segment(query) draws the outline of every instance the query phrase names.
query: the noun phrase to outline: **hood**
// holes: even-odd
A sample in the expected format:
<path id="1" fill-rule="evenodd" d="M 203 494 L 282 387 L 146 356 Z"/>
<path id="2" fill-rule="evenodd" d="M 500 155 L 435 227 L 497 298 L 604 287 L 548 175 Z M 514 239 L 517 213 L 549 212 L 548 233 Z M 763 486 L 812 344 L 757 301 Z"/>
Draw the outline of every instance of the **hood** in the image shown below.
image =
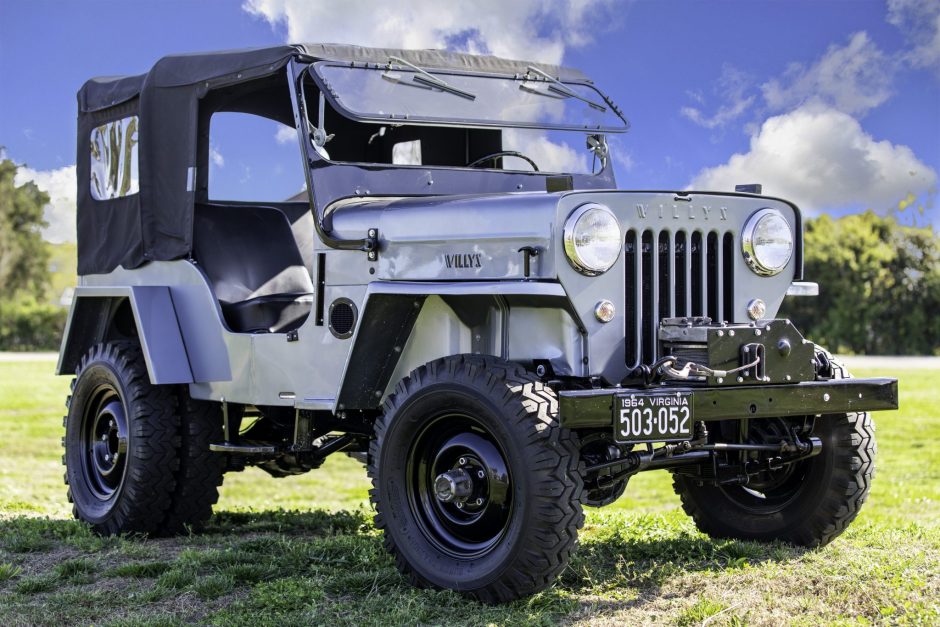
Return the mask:
<path id="1" fill-rule="evenodd" d="M 525 246 L 537 247 L 541 252 L 531 263 L 530 278 L 551 278 L 556 276 L 554 265 L 555 221 L 560 194 L 519 193 L 503 194 L 407 198 L 382 198 L 348 199 L 335 204 L 329 210 L 335 234 L 345 238 L 354 238 L 373 228 L 378 228 L 380 244 L 377 278 L 387 280 L 486 280 L 521 279 L 524 275 L 524 258 L 519 249 Z"/>

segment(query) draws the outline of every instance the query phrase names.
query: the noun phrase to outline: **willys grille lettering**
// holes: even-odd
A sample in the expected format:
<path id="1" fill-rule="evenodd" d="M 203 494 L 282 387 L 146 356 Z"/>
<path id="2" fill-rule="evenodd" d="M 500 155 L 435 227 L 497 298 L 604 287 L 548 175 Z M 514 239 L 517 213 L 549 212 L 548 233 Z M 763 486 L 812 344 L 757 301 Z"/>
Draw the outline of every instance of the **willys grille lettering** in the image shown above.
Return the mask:
<path id="1" fill-rule="evenodd" d="M 445 264 L 447 268 L 466 269 L 482 267 L 482 254 L 478 253 L 470 254 L 444 254 Z"/>
<path id="2" fill-rule="evenodd" d="M 695 205 L 682 206 L 675 204 L 668 206 L 664 204 L 658 204 L 653 207 L 652 216 L 661 219 L 676 219 L 685 218 L 691 220 L 699 219 L 706 220 L 716 219 L 723 221 L 728 220 L 726 206 L 715 207 L 708 205 L 695 206 Z M 636 203 L 637 216 L 643 220 L 650 216 L 650 204 Z"/>

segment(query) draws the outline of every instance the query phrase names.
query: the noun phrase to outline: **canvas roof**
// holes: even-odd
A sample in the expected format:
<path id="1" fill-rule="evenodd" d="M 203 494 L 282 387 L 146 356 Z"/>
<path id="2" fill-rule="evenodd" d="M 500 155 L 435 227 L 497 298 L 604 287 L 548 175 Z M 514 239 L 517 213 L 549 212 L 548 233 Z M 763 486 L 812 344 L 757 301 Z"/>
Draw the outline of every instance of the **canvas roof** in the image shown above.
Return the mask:
<path id="1" fill-rule="evenodd" d="M 229 77 L 235 78 L 239 72 L 266 69 L 272 71 L 284 65 L 291 56 L 304 55 L 313 59 L 357 63 L 386 64 L 393 55 L 422 68 L 445 69 L 506 74 L 524 74 L 528 66 L 534 65 L 552 75 L 567 80 L 588 80 L 579 70 L 554 65 L 506 59 L 490 55 L 474 55 L 438 50 L 411 50 L 384 48 L 371 48 L 351 45 L 308 43 L 259 48 L 169 55 L 159 60 L 148 73 L 131 76 L 110 76 L 94 78 L 86 82 L 78 94 L 80 111 L 89 112 L 114 106 L 140 94 L 146 82 L 153 87 L 176 87 Z"/>

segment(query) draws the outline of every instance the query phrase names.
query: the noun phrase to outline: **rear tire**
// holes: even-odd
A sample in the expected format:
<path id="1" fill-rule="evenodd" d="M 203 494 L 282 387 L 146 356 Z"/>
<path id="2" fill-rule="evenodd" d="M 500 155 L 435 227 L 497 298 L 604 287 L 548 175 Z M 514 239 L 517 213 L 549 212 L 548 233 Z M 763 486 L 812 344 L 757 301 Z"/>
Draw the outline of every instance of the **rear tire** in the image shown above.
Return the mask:
<path id="1" fill-rule="evenodd" d="M 224 439 L 222 412 L 218 403 L 192 399 L 185 386 L 179 390 L 180 429 L 179 466 L 176 476 L 176 487 L 160 533 L 166 535 L 178 534 L 188 529 L 197 530 L 211 517 L 213 506 L 219 499 L 218 487 L 222 485 L 225 466 L 224 455 L 209 450 L 209 444 L 220 442 Z"/>
<path id="2" fill-rule="evenodd" d="M 369 474 L 373 483 L 371 498 L 376 510 L 376 526 L 383 531 L 385 547 L 394 555 L 398 567 L 416 586 L 452 589 L 489 603 L 506 602 L 543 590 L 567 565 L 583 520 L 577 435 L 559 426 L 556 394 L 520 367 L 492 357 L 455 356 L 432 362 L 412 372 L 386 401 L 383 416 L 377 420 L 369 457 Z"/>
<path id="3" fill-rule="evenodd" d="M 64 423 L 66 433 L 63 441 L 69 499 L 73 504 L 73 515 L 91 525 L 98 533 L 110 535 L 128 532 L 159 533 L 176 485 L 179 416 L 174 388 L 151 385 L 140 347 L 130 342 L 110 342 L 96 345 L 87 352 L 78 365 Z"/>
<path id="4" fill-rule="evenodd" d="M 700 530 L 713 537 L 765 541 L 782 540 L 798 545 L 812 547 L 825 545 L 842 533 L 858 514 L 868 495 L 875 468 L 876 445 L 873 421 L 868 413 L 850 413 L 823 416 L 816 419 L 813 435 L 822 439 L 823 449 L 817 456 L 795 463 L 790 475 L 776 486 L 769 486 L 759 493 L 744 486 L 717 487 L 697 484 L 693 478 L 674 475 L 674 489 L 681 499 L 683 508 L 693 519 Z M 843 367 L 836 362 L 831 363 L 832 378 L 848 378 Z"/>

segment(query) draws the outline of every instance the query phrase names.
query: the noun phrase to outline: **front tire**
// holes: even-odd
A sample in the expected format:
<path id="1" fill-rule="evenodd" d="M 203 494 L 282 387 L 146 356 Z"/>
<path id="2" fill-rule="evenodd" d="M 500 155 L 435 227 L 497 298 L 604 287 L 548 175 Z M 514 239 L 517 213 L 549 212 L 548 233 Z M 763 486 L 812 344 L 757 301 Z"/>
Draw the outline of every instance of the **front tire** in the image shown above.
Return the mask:
<path id="1" fill-rule="evenodd" d="M 693 519 L 700 530 L 713 537 L 763 541 L 782 540 L 796 545 L 813 547 L 825 545 L 841 534 L 856 517 L 868 495 L 875 469 L 876 444 L 873 421 L 868 413 L 847 413 L 817 417 L 812 435 L 822 440 L 822 451 L 816 456 L 784 468 L 775 480 L 772 476 L 762 484 L 751 486 L 720 486 L 698 485 L 694 478 L 674 474 L 674 489 L 681 499 L 683 508 Z M 848 378 L 841 364 L 831 362 L 832 378 Z"/>
<path id="2" fill-rule="evenodd" d="M 370 495 L 376 510 L 376 526 L 383 530 L 385 546 L 394 556 L 399 569 L 417 586 L 453 589 L 489 603 L 505 602 L 542 591 L 567 564 L 583 520 L 581 479 L 576 435 L 559 426 L 556 394 L 518 366 L 495 358 L 476 356 L 456 356 L 432 362 L 412 372 L 386 401 L 383 416 L 377 420 L 369 457 L 369 474 L 374 485 Z"/>

